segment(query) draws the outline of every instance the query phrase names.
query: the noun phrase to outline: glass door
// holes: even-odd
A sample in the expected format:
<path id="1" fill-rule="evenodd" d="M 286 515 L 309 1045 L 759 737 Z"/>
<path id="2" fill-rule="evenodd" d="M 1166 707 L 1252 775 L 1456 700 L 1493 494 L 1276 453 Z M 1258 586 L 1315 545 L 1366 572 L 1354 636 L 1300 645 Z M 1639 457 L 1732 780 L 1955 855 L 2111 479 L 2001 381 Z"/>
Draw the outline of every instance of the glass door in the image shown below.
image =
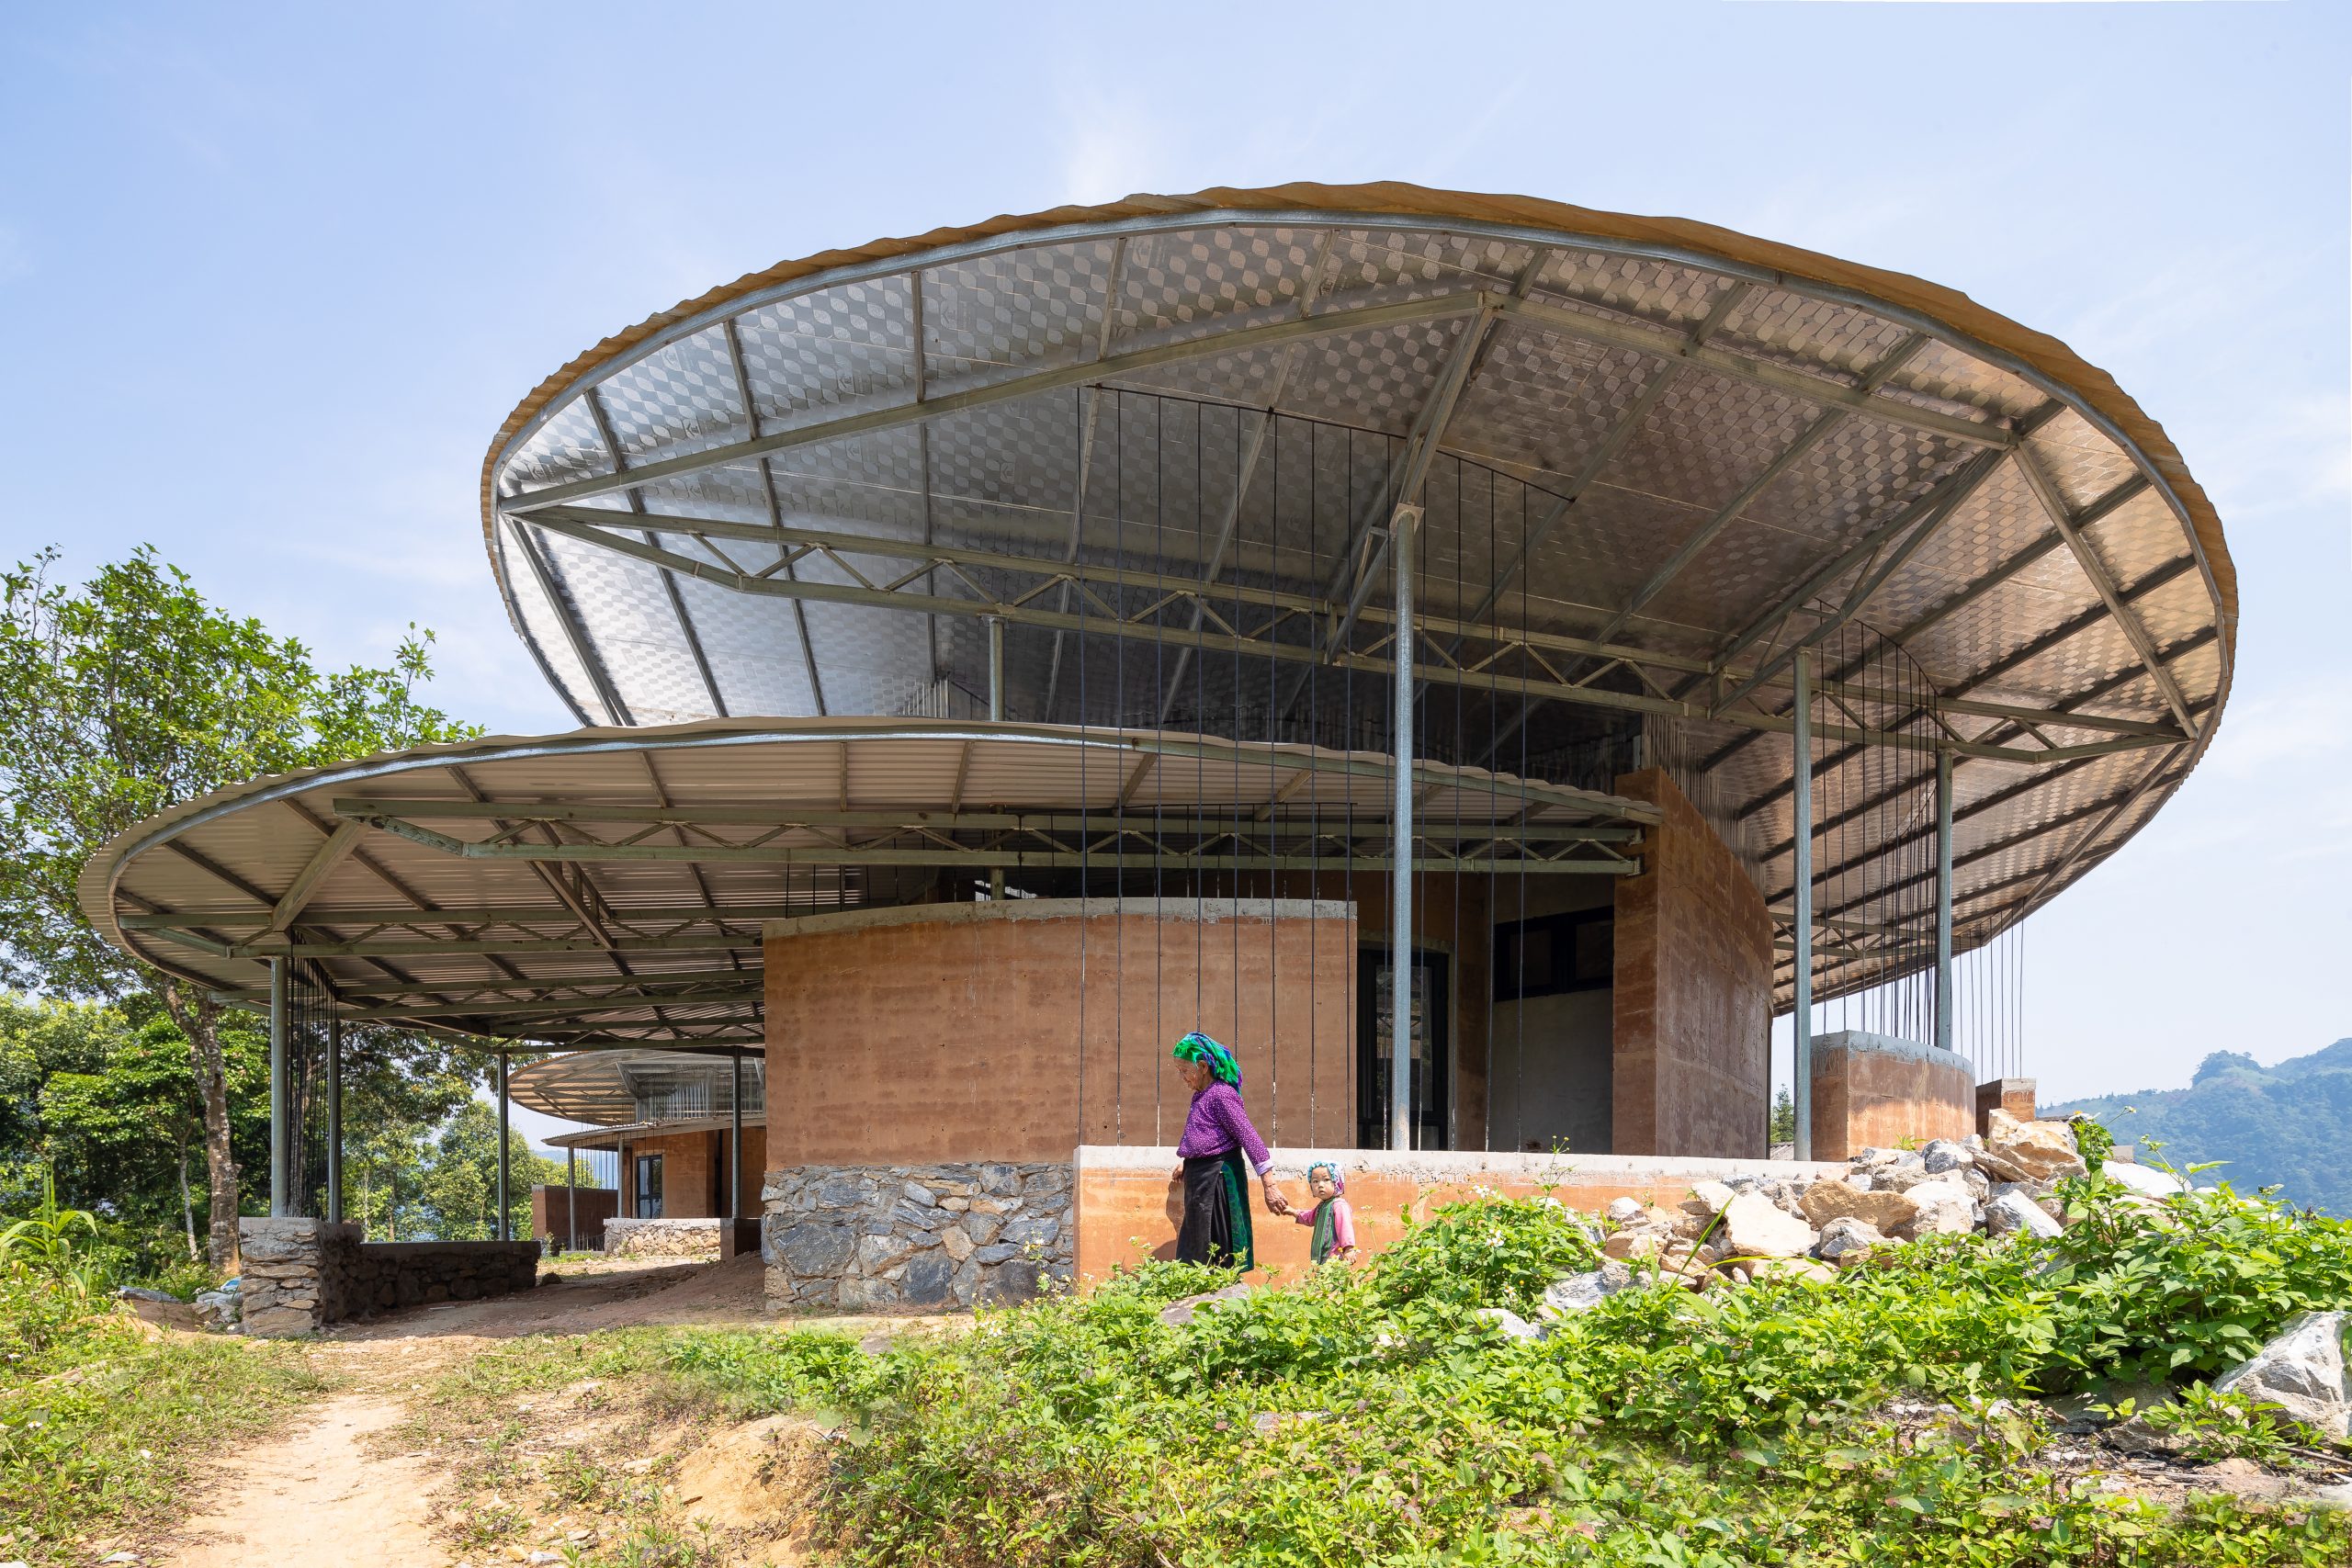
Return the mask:
<path id="1" fill-rule="evenodd" d="M 647 1219 L 662 1217 L 662 1156 L 659 1154 L 639 1154 L 634 1158 L 633 1217 Z"/>
<path id="2" fill-rule="evenodd" d="M 1409 1039 L 1411 1061 L 1411 1100 L 1414 1112 L 1413 1146 L 1417 1149 L 1449 1148 L 1450 1038 L 1450 955 L 1414 949 L 1411 955 Z M 1358 1010 L 1359 1147 L 1385 1148 L 1389 1144 L 1391 1062 L 1390 1046 L 1393 1003 L 1391 949 L 1367 946 L 1360 953 Z"/>

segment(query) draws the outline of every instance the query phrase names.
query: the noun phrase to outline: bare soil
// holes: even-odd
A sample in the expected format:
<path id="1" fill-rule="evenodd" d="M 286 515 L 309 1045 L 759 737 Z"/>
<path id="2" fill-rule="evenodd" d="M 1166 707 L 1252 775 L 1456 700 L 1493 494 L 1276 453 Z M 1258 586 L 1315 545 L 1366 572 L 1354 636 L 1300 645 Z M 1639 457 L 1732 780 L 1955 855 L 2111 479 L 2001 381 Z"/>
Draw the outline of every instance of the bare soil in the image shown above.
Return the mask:
<path id="1" fill-rule="evenodd" d="M 556 1280 L 523 1295 L 422 1308 L 329 1330 L 311 1353 L 338 1390 L 280 1439 L 225 1460 L 200 1499 L 198 1514 L 140 1557 L 181 1568 L 446 1568 L 529 1561 L 534 1552 L 584 1551 L 610 1540 L 611 1523 L 517 1508 L 525 1522 L 495 1547 L 463 1529 L 482 1506 L 462 1471 L 463 1450 L 413 1446 L 419 1411 L 410 1402 L 448 1369 L 502 1341 L 526 1335 L 576 1335 L 638 1325 L 744 1325 L 763 1322 L 760 1259 L 752 1256 L 724 1264 L 559 1265 Z M 803 1475 L 801 1434 L 781 1419 L 694 1429 L 645 1410 L 615 1409 L 589 1388 L 518 1402 L 505 1418 L 523 1451 L 565 1455 L 625 1438 L 637 1454 L 618 1468 L 659 1482 L 660 1505 L 700 1547 L 703 1562 L 784 1564 L 801 1560 L 775 1525 Z M 861 1318 L 827 1325 L 901 1331 L 916 1325 L 904 1318 L 869 1325 Z M 492 1497 L 494 1506 L 514 1507 L 522 1498 Z"/>

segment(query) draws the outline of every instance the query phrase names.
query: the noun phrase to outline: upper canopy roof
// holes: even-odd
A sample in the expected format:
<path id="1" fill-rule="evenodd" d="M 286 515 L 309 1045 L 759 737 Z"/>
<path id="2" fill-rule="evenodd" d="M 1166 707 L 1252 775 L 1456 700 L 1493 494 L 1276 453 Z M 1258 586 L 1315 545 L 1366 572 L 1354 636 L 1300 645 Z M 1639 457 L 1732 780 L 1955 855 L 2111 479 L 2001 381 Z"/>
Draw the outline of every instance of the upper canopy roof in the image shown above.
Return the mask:
<path id="1" fill-rule="evenodd" d="M 1320 700 L 1327 716 L 1387 666 L 1388 581 L 1377 565 L 1396 499 L 1422 502 L 1422 675 L 1456 705 L 1428 753 L 1479 762 L 1521 722 L 1547 748 L 1581 739 L 1577 714 L 1652 724 L 1784 909 L 1793 874 L 1789 748 L 1753 742 L 1789 728 L 1794 650 L 1871 627 L 1884 655 L 1828 664 L 1819 799 L 1847 834 L 1829 910 L 1860 929 L 1890 921 L 1885 889 L 1917 891 L 1916 813 L 1885 803 L 1924 780 L 1930 746 L 1957 754 L 1960 945 L 2003 930 L 2114 851 L 2166 799 L 2211 740 L 2231 679 L 2236 587 L 2218 519 L 2165 434 L 2109 378 L 2061 344 L 1935 285 L 1700 224 L 1390 185 L 1208 190 L 1011 218 L 811 257 L 745 277 L 605 340 L 535 389 L 499 431 L 483 469 L 485 536 L 510 615 L 582 717 L 641 723 L 713 713 L 969 712 L 988 663 L 982 615 L 1005 625 L 1004 682 L 1014 718 L 1258 732 L 1225 670 L 1281 662 L 1295 683 L 1266 703 L 1288 723 Z M 1891 787 L 1872 751 L 1891 745 L 1920 764 Z M 1153 654 L 1111 659 L 1109 631 Z"/>

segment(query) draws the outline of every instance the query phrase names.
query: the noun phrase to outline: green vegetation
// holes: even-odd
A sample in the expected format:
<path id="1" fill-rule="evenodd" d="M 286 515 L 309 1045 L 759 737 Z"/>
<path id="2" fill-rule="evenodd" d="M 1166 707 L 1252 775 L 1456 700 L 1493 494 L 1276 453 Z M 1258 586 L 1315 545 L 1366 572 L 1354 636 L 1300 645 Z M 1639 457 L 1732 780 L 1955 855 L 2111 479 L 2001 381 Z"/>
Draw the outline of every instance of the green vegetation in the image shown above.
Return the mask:
<path id="1" fill-rule="evenodd" d="M 6 1232 L 11 1243 L 0 1255 L 0 1554 L 34 1562 L 82 1561 L 72 1543 L 106 1531 L 130 1529 L 172 1517 L 193 1470 L 219 1448 L 276 1424 L 286 1410 L 321 1387 L 300 1351 L 289 1347 L 196 1336 L 158 1336 L 82 1287 L 89 1254 L 74 1243 L 94 1228 L 90 1215 L 52 1209 Z"/>
<path id="2" fill-rule="evenodd" d="M 320 671 L 304 647 L 209 604 L 182 574 L 144 548 L 74 589 L 52 580 L 59 558 L 51 549 L 0 576 L 0 980 L 60 996 L 126 1000 L 135 1028 L 160 1012 L 186 1045 L 205 1182 L 210 1262 L 225 1270 L 235 1256 L 240 1183 L 232 1053 L 223 1010 L 205 991 L 127 957 L 85 921 L 75 883 L 93 852 L 138 820 L 232 783 L 408 745 L 460 739 L 477 732 L 417 700 L 416 688 L 430 676 L 426 633 L 403 641 L 388 667 Z"/>
<path id="3" fill-rule="evenodd" d="M 2352 1038 L 2267 1068 L 2241 1052 L 2216 1052 L 2206 1057 L 2186 1089 L 2156 1090 L 2075 1100 L 2044 1109 L 2047 1115 L 2086 1114 L 2106 1126 L 2117 1143 L 2160 1146 L 2177 1163 L 2222 1162 L 2224 1172 L 2242 1191 L 2277 1186 L 2285 1201 L 2338 1214 L 2352 1214 Z"/>
<path id="4" fill-rule="evenodd" d="M 2308 1304 L 2352 1303 L 2352 1227 L 2218 1194 L 2182 1195 L 2154 1212 L 2102 1183 L 2072 1188 L 2076 1225 L 2052 1244 L 1939 1236 L 1824 1284 L 1770 1283 L 1695 1293 L 1669 1285 L 1625 1290 L 1531 1342 L 1506 1338 L 1478 1309 L 1527 1306 L 1537 1280 L 1589 1257 L 1589 1246 L 1549 1202 L 1475 1201 L 1446 1210 L 1364 1269 L 1332 1268 L 1169 1327 L 1159 1307 L 1229 1277 L 1196 1268 L 1150 1263 L 1094 1292 L 987 1316 L 969 1337 L 904 1342 L 878 1357 L 825 1332 L 678 1331 L 502 1347 L 441 1385 L 435 1416 L 584 1380 L 651 1376 L 672 1398 L 752 1416 L 790 1410 L 833 1432 L 813 1505 L 823 1534 L 853 1562 L 893 1564 L 1566 1563 L 1727 1568 L 1756 1564 L 2324 1564 L 2352 1556 L 2352 1526 L 2336 1511 L 2257 1506 L 2212 1494 L 2171 1509 L 2046 1462 L 2052 1434 L 2025 1399 L 2154 1369 L 2187 1382 L 2182 1402 L 2151 1422 L 2197 1459 L 2291 1460 L 2288 1441 L 2203 1381 Z"/>

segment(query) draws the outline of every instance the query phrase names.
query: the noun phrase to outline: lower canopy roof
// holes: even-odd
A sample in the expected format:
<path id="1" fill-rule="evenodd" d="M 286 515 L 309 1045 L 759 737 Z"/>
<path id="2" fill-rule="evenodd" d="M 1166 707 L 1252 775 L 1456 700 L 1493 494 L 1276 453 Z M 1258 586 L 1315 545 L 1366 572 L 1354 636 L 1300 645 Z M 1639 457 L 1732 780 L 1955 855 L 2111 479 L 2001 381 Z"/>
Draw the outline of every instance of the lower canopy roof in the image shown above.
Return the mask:
<path id="1" fill-rule="evenodd" d="M 663 1125 L 681 1131 L 729 1121 L 735 1077 L 741 1075 L 746 1121 L 763 1121 L 764 1053 L 739 1046 L 707 1055 L 669 1048 L 642 1050 L 616 1049 L 566 1053 L 515 1066 L 508 1077 L 507 1089 L 514 1103 L 552 1117 L 609 1129 Z"/>
<path id="2" fill-rule="evenodd" d="M 1000 870 L 1016 893 L 1025 880 L 1105 892 L 1111 873 L 1384 872 L 1396 766 L 1387 755 L 1150 731 L 886 718 L 712 721 L 662 728 L 592 728 L 553 738 L 485 738 L 257 780 L 180 806 L 112 840 L 84 868 L 79 899 L 96 929 L 126 951 L 237 1006 L 266 1006 L 273 959 L 286 959 L 335 1016 L 455 1037 L 578 1049 L 724 1050 L 760 1046 L 762 922 L 839 908 L 903 903 L 965 890 Z M 1638 871 L 1635 840 L 1658 811 L 1643 802 L 1460 766 L 1415 766 L 1416 870 L 1623 875 Z"/>

